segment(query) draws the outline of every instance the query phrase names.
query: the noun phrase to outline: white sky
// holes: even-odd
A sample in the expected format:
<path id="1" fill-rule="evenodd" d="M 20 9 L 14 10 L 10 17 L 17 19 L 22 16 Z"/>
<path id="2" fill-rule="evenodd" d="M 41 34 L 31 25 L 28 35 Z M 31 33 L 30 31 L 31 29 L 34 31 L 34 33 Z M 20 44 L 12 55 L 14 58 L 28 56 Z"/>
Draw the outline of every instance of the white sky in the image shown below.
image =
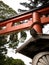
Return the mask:
<path id="1" fill-rule="evenodd" d="M 5 2 L 3 3 L 5 3 L 11 7 L 16 11 L 20 8 L 24 9 L 26 8 L 22 6 L 18 3 L 23 2 L 28 2 L 28 0 L 1 0 Z M 21 59 L 25 62 L 26 65 L 32 65 L 30 64 L 29 63 L 29 62 L 33 61 L 29 58 L 23 55 L 18 53 L 16 54 L 13 53 L 15 52 L 11 49 L 9 49 L 8 54 L 9 57 L 12 57 L 16 59 L 16 58 Z M 45 26 L 45 31 L 43 28 L 44 32 L 43 30 L 44 34 L 49 28 L 49 24 L 48 26 Z M 48 31 L 47 33 L 49 33 Z M 30 36 L 29 35 L 29 37 L 30 37 Z"/>
<path id="2" fill-rule="evenodd" d="M 3 1 L 8 5 L 14 9 L 16 11 L 20 8 L 24 9 L 25 7 L 19 4 L 21 2 L 28 2 L 28 0 L 1 0 Z"/>

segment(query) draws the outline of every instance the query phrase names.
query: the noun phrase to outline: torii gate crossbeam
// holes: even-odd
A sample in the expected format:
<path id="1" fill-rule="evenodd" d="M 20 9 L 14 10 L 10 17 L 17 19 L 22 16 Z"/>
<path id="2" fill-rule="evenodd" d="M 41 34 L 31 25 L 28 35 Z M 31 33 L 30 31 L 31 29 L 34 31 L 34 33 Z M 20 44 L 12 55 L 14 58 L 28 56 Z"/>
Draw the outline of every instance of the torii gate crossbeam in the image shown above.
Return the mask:
<path id="1" fill-rule="evenodd" d="M 3 27 L 6 26 L 6 28 L 4 30 L 0 30 L 0 36 L 1 34 L 6 34 L 11 32 L 20 31 L 20 30 L 29 29 L 33 27 L 35 30 L 40 33 L 38 30 L 35 29 L 33 26 L 34 26 L 35 24 L 38 24 L 38 26 L 37 26 L 39 29 L 40 25 L 43 25 L 49 23 L 49 16 L 48 16 L 47 17 L 45 16 L 45 17 L 41 17 L 43 15 L 49 14 L 49 5 L 45 7 L 42 7 L 38 9 L 37 7 L 36 9 L 33 10 L 33 11 L 32 10 L 22 14 L 10 19 L 4 21 L 5 21 L 0 23 L 0 27 Z M 32 18 L 32 20 L 28 20 L 28 22 L 27 23 L 19 24 L 20 25 L 12 26 L 13 25 L 13 23 L 19 22 L 27 19 Z M 39 25 L 40 24 L 40 25 Z M 36 26 L 35 27 L 36 27 Z"/>

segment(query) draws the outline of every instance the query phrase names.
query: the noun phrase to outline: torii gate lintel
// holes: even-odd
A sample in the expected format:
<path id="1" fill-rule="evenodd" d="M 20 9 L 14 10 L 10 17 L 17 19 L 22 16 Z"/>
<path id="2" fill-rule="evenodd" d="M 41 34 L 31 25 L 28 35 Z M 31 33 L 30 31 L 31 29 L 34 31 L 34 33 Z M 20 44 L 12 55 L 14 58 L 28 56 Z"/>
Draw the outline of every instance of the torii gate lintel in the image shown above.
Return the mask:
<path id="1" fill-rule="evenodd" d="M 36 10 L 32 12 L 24 13 L 23 15 L 17 16 L 16 17 L 5 21 L 0 23 L 0 27 L 2 27 L 6 26 L 6 28 L 1 30 L 0 31 L 0 35 L 9 33 L 17 31 L 20 31 L 26 29 L 34 28 L 38 33 L 42 33 L 42 30 L 41 25 L 45 25 L 45 24 L 49 23 L 49 16 L 46 17 L 45 15 L 43 18 L 42 14 L 43 15 L 49 14 L 49 6 L 47 7 L 42 9 Z M 28 20 L 28 22 L 14 26 L 13 25 L 12 27 L 13 23 L 19 22 L 30 18 L 32 18 L 32 20 Z M 41 16 L 42 16 L 42 17 L 41 18 Z"/>

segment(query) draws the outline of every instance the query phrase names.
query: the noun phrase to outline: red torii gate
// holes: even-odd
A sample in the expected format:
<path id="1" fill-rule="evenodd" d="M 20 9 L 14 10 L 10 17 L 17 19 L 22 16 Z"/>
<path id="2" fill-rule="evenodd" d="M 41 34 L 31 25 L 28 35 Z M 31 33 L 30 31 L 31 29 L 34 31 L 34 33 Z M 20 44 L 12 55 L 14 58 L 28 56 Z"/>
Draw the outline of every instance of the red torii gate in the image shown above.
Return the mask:
<path id="1" fill-rule="evenodd" d="M 46 16 L 47 14 L 49 14 L 49 4 L 48 5 L 42 6 L 43 7 L 36 8 L 27 12 L 14 17 L 4 21 L 0 21 L 1 23 L 0 23 L 0 27 L 4 27 L 5 26 L 7 28 L 0 30 L 0 35 L 4 35 L 4 34 L 7 34 L 12 32 L 17 32 L 17 31 L 20 31 L 25 29 L 30 29 L 33 28 L 38 34 L 42 34 L 42 26 L 49 23 L 49 16 Z M 31 38 L 30 40 L 26 42 L 26 44 L 23 45 L 24 45 L 17 49 L 17 51 L 31 58 L 33 58 L 33 62 L 32 62 L 32 65 L 43 65 L 43 64 L 41 64 L 42 63 L 42 60 L 43 60 L 43 62 L 46 61 L 46 65 L 48 65 L 49 64 L 49 52 L 42 52 L 42 53 L 39 53 L 39 51 L 45 51 L 46 50 L 47 51 L 47 49 L 45 47 L 49 47 L 49 35 L 41 35 L 37 41 L 35 37 L 35 40 Z M 30 18 L 33 18 L 31 20 L 28 20 L 28 22 L 22 24 L 19 24 L 19 25 L 13 26 L 13 24 L 17 22 L 23 21 L 23 20 L 30 19 Z M 32 39 L 32 42 L 31 43 L 29 42 Z M 36 55 L 35 58 L 34 55 Z M 36 41 L 35 43 L 34 41 Z M 39 45 L 39 43 L 41 44 Z M 38 55 L 37 53 L 39 53 Z M 41 50 L 38 49 L 41 49 Z M 45 15 L 43 16 L 43 15 Z M 40 46 L 40 45 L 42 45 Z M 34 50 L 36 50 L 34 51 Z M 26 51 L 28 51 L 26 52 Z M 35 52 L 36 51 L 36 53 Z M 37 37 L 38 38 L 38 37 Z M 37 44 L 36 43 L 37 43 Z M 44 49 L 45 48 L 45 49 Z M 49 49 L 49 48 L 48 49 Z M 33 52 L 34 52 L 34 53 Z M 37 55 L 36 54 L 37 54 Z M 34 57 L 34 58 L 33 57 Z M 44 59 L 44 60 L 43 59 Z M 45 60 L 46 59 L 46 60 Z"/>
<path id="2" fill-rule="evenodd" d="M 27 12 L 17 16 L 8 20 L 5 20 L 3 23 L 1 20 L 0 27 L 2 27 L 6 26 L 7 27 L 3 30 L 0 30 L 0 35 L 12 32 L 17 31 L 18 31 L 26 29 L 30 29 L 32 26 L 38 33 L 42 33 L 42 29 L 41 25 L 43 25 L 49 23 L 49 15 L 47 18 L 46 16 L 44 17 L 41 16 L 44 15 L 49 14 L 49 6 L 45 7 L 37 8 L 36 9 L 32 11 L 31 9 L 31 12 Z M 13 23 L 22 21 L 27 19 L 31 18 L 32 18 L 32 20 L 28 20 L 28 22 L 26 23 L 20 24 L 15 26 L 11 26 L 14 24 Z"/>

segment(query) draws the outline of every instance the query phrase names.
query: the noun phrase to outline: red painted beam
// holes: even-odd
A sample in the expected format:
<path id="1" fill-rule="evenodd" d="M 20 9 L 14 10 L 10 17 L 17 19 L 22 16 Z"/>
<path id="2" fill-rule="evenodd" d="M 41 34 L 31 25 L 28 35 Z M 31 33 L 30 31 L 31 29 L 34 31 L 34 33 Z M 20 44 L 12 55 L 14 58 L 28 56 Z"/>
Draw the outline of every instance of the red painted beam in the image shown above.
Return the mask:
<path id="1" fill-rule="evenodd" d="M 31 28 L 32 22 L 33 21 L 28 21 L 28 23 L 20 24 L 20 25 L 7 27 L 6 29 L 2 30 L 0 30 L 0 34 L 4 34 L 12 32 L 18 31 Z M 8 26 L 10 24 L 9 22 Z"/>
<path id="2" fill-rule="evenodd" d="M 0 22 L 0 27 L 6 26 L 7 27 L 3 30 L 0 30 L 0 35 L 3 34 L 10 33 L 8 32 L 20 31 L 21 30 L 30 28 L 34 23 L 33 21 L 29 21 L 26 23 L 15 26 L 13 26 L 11 25 L 15 22 L 19 22 L 30 18 L 34 19 L 31 17 L 33 16 L 32 13 L 28 13 L 30 14 L 27 14 L 14 18 L 1 23 Z M 45 8 L 44 9 L 35 11 L 36 12 L 38 12 L 41 16 L 41 14 L 45 14 L 49 13 L 49 7 Z M 39 18 L 41 19 L 41 24 L 45 24 L 49 23 L 49 17 L 43 17 Z"/>
<path id="3" fill-rule="evenodd" d="M 12 23 L 17 22 L 19 22 L 27 19 L 32 18 L 32 13 L 30 13 L 19 17 L 8 20 L 4 22 L 0 23 L 0 26 L 4 26 L 10 22 L 14 22 Z"/>
<path id="4" fill-rule="evenodd" d="M 49 7 L 36 11 L 39 12 L 40 14 L 44 14 L 44 15 L 49 13 Z"/>
<path id="5" fill-rule="evenodd" d="M 49 16 L 47 17 L 41 17 L 41 24 L 44 24 L 42 25 L 47 24 L 49 23 Z"/>
<path id="6" fill-rule="evenodd" d="M 10 22 L 19 22 L 27 19 L 32 18 L 32 13 L 28 13 L 30 14 L 27 14 L 14 18 L 1 23 L 0 22 L 0 26 L 4 26 Z M 49 13 L 49 7 L 45 8 L 44 9 L 35 11 L 36 12 L 40 13 L 41 14 L 45 14 Z"/>
<path id="7" fill-rule="evenodd" d="M 11 22 L 7 24 L 7 28 L 3 30 L 0 30 L 0 35 L 3 34 L 10 33 L 11 32 L 18 31 L 26 29 L 30 29 L 33 24 L 33 22 L 31 21 L 29 21 L 26 23 L 15 26 L 14 25 L 13 27 Z M 49 17 L 45 17 L 43 18 L 42 16 L 41 20 L 41 24 L 44 24 L 49 23 Z"/>

